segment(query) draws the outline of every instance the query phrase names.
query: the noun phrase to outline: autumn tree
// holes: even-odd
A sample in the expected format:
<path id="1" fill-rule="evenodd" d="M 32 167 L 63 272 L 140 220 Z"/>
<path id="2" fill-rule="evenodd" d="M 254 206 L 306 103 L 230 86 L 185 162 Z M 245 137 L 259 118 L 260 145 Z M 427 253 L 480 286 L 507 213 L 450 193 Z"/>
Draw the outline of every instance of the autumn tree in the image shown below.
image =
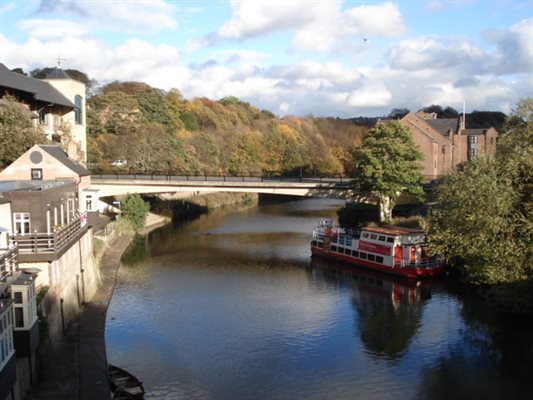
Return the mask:
<path id="1" fill-rule="evenodd" d="M 400 193 L 404 191 L 416 195 L 421 195 L 423 179 L 420 162 L 422 155 L 415 144 L 409 130 L 396 121 L 388 123 L 380 123 L 367 134 L 360 147 L 356 147 L 353 152 L 353 169 L 352 173 L 354 190 L 358 198 L 373 198 L 377 197 L 380 210 L 380 221 L 391 221 L 393 207 Z"/>
<path id="2" fill-rule="evenodd" d="M 42 144 L 48 142 L 44 134 L 40 129 L 33 126 L 31 119 L 31 113 L 26 106 L 18 102 L 12 96 L 5 96 L 0 99 L 0 166 L 5 166 L 9 165 L 35 144 Z"/>

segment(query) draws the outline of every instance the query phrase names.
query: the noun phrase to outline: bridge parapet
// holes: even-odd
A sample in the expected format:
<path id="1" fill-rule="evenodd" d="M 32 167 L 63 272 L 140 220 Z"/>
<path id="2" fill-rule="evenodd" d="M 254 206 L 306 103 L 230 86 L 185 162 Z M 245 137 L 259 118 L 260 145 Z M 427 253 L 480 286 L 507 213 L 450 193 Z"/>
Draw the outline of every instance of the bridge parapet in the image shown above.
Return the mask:
<path id="1" fill-rule="evenodd" d="M 311 178 L 277 177 L 273 178 L 257 177 L 199 176 L 155 175 L 124 174 L 118 175 L 106 174 L 92 175 L 92 188 L 99 190 L 99 198 L 121 195 L 128 193 L 167 193 L 186 192 L 192 194 L 215 192 L 248 192 L 317 197 L 324 197 L 345 198 L 350 196 L 351 190 L 350 182 L 345 178 Z"/>

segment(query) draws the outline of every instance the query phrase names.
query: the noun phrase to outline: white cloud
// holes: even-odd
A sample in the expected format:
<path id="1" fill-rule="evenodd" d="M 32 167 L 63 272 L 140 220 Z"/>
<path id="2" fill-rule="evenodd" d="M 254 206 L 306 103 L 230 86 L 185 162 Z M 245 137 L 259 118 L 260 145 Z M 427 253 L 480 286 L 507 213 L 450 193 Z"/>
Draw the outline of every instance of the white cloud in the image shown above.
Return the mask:
<path id="1" fill-rule="evenodd" d="M 21 30 L 26 31 L 29 36 L 44 39 L 68 36 L 81 36 L 87 34 L 88 31 L 86 27 L 75 22 L 58 19 L 29 19 L 21 21 L 18 25 Z"/>
<path id="2" fill-rule="evenodd" d="M 484 53 L 480 48 L 476 47 L 464 39 L 445 37 L 424 37 L 416 39 L 402 42 L 389 50 L 388 57 L 390 64 L 393 68 L 408 70 L 413 71 L 424 69 L 440 69 L 453 67 L 466 64 L 479 63 L 483 62 Z"/>
<path id="3" fill-rule="evenodd" d="M 346 99 L 348 104 L 353 107 L 361 107 L 365 108 L 376 107 L 389 106 L 392 97 L 392 93 L 384 85 L 377 82 L 369 82 L 351 92 Z"/>
<path id="4" fill-rule="evenodd" d="M 210 34 L 194 41 L 194 48 L 216 43 L 222 40 L 243 40 L 278 32 L 293 32 L 294 36 L 292 44 L 293 48 L 310 50 L 321 53 L 331 52 L 346 46 L 346 41 L 355 38 L 359 39 L 373 35 L 391 37 L 402 35 L 407 31 L 397 5 L 390 2 L 374 5 L 353 7 L 343 11 L 341 1 L 315 1 L 311 2 L 302 0 L 284 2 L 268 0 L 231 1 L 232 13 L 231 19 L 224 24 L 216 34 Z"/>
<path id="5" fill-rule="evenodd" d="M 485 37 L 496 44 L 496 50 L 488 54 L 487 60 L 488 68 L 503 74 L 518 73 L 531 73 L 533 70 L 533 18 L 524 19 L 513 25 L 506 31 L 489 31 L 485 33 Z"/>
<path id="6" fill-rule="evenodd" d="M 81 18 L 86 22 L 90 22 L 112 30 L 143 33 L 158 31 L 166 28 L 175 29 L 177 25 L 172 17 L 175 7 L 161 0 L 137 0 L 133 1 L 123 0 L 101 1 L 69 0 L 42 0 L 41 3 L 39 13 L 52 13 L 69 14 Z"/>

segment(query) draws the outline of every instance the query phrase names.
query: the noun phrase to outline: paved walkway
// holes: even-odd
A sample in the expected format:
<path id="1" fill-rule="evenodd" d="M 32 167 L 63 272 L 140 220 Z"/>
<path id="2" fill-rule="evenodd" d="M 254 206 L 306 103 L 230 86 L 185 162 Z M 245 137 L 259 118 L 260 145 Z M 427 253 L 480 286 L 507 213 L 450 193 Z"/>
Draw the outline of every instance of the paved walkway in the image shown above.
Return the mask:
<path id="1" fill-rule="evenodd" d="M 116 239 L 104 253 L 100 270 L 102 279 L 102 284 L 90 302 L 86 303 L 80 319 L 78 338 L 78 369 L 79 375 L 78 400 L 89 400 L 110 399 L 110 388 L 107 378 L 107 363 L 105 343 L 105 330 L 106 312 L 114 290 L 117 270 L 120 264 L 121 255 L 130 243 L 130 237 L 121 236 Z"/>

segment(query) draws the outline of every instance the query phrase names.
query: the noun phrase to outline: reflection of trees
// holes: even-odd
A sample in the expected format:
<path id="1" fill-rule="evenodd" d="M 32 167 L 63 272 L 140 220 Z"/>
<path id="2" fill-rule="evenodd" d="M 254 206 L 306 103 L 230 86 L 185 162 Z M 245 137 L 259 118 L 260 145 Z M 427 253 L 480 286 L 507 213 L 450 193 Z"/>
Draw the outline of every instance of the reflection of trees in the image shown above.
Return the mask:
<path id="1" fill-rule="evenodd" d="M 332 262 L 325 262 L 313 259 L 313 267 L 319 267 L 326 281 L 333 281 L 335 284 L 354 288 L 352 303 L 357 312 L 358 328 L 361 339 L 368 352 L 375 356 L 392 360 L 396 360 L 406 351 L 412 338 L 419 328 L 425 299 L 430 297 L 431 290 L 430 283 L 423 281 L 412 281 L 400 279 L 354 267 L 348 267 Z"/>
<path id="2" fill-rule="evenodd" d="M 375 356 L 395 360 L 399 358 L 407 349 L 412 338 L 419 328 L 423 307 L 423 302 L 416 288 L 410 288 L 388 280 L 386 285 L 391 287 L 388 296 L 376 296 L 375 292 L 363 284 L 358 285 L 359 290 L 352 299 L 353 306 L 357 310 L 358 326 L 362 341 L 368 352 Z"/>
<path id="3" fill-rule="evenodd" d="M 460 331 L 462 335 L 461 340 L 450 348 L 449 355 L 439 359 L 436 365 L 432 365 L 421 372 L 421 383 L 418 389 L 417 398 L 430 400 L 451 399 L 520 399 L 531 398 L 533 387 L 531 368 L 533 364 L 533 324 L 530 319 L 503 316 L 495 312 L 487 301 L 471 294 L 466 287 L 448 285 L 446 289 L 449 295 L 456 297 L 456 301 L 461 303 L 461 316 L 466 326 Z"/>
<path id="4" fill-rule="evenodd" d="M 136 235 L 122 256 L 122 261 L 125 265 L 132 266 L 136 265 L 150 257 L 150 249 L 146 242 L 146 236 Z"/>

